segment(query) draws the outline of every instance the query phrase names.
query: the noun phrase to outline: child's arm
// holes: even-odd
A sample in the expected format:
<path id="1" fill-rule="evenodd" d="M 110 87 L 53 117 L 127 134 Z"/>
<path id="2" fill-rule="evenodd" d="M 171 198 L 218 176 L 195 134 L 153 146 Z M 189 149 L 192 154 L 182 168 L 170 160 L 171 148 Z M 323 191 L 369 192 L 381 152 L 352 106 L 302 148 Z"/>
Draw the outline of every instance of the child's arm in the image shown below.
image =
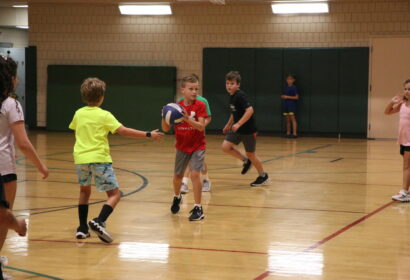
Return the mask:
<path id="1" fill-rule="evenodd" d="M 401 106 L 405 101 L 403 96 L 399 95 L 400 96 L 395 96 L 389 103 L 386 108 L 384 112 L 387 115 L 393 114 L 399 112 L 401 107 Z"/>
<path id="2" fill-rule="evenodd" d="M 162 139 L 164 134 L 157 129 L 150 132 L 151 136 L 147 136 L 147 132 L 143 131 L 137 130 L 123 126 L 120 126 L 115 132 L 125 137 L 132 138 L 141 138 L 148 137 L 152 139 L 153 140 L 160 140 Z"/>
<path id="3" fill-rule="evenodd" d="M 12 132 L 15 138 L 16 143 L 18 147 L 23 153 L 37 168 L 39 172 L 43 175 L 43 179 L 48 178 L 49 172 L 47 168 L 44 164 L 40 159 L 38 155 L 28 137 L 25 128 L 23 121 L 19 121 L 11 124 Z"/>
<path id="4" fill-rule="evenodd" d="M 299 95 L 297 94 L 294 96 L 282 95 L 282 99 L 286 99 L 297 100 L 299 99 Z"/>
<path id="5" fill-rule="evenodd" d="M 165 120 L 163 119 L 162 118 L 161 127 L 162 125 L 162 130 L 165 132 L 167 132 L 171 130 L 171 126 L 167 124 Z"/>
<path id="6" fill-rule="evenodd" d="M 231 113 L 231 116 L 230 116 L 228 121 L 222 131 L 225 135 L 226 134 L 230 131 L 233 124 L 233 116 Z"/>
<path id="7" fill-rule="evenodd" d="M 250 119 L 254 112 L 253 108 L 252 106 L 247 108 L 244 114 L 240 120 L 232 126 L 232 131 L 235 132 L 245 123 Z"/>
<path id="8" fill-rule="evenodd" d="M 208 126 L 209 123 L 211 122 L 212 118 L 213 117 L 209 116 L 205 119 L 205 124 L 204 122 L 205 127 Z"/>
<path id="9" fill-rule="evenodd" d="M 191 125 L 191 126 L 200 131 L 203 131 L 205 128 L 205 118 L 201 117 L 198 117 L 198 121 L 197 121 L 194 119 L 189 118 L 187 111 L 185 109 L 182 111 L 183 115 L 183 120 Z"/>

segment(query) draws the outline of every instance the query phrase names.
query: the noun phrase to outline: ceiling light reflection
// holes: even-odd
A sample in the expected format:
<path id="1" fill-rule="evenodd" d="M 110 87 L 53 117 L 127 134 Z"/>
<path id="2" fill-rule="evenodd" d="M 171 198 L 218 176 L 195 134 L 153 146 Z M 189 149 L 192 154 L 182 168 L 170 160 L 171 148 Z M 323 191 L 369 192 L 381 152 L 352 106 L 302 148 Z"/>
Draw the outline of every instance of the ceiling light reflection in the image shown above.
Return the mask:
<path id="1" fill-rule="evenodd" d="M 306 275 L 322 275 L 323 271 L 323 254 L 316 252 L 299 252 L 295 251 L 275 250 L 269 250 L 269 270 L 275 272 L 275 274 L 283 274 L 287 275 L 291 274 Z"/>
<path id="2" fill-rule="evenodd" d="M 133 261 L 141 261 L 159 263 L 167 263 L 169 254 L 169 244 L 153 243 L 131 242 L 122 242 L 119 246 L 119 257 L 124 260 Z"/>

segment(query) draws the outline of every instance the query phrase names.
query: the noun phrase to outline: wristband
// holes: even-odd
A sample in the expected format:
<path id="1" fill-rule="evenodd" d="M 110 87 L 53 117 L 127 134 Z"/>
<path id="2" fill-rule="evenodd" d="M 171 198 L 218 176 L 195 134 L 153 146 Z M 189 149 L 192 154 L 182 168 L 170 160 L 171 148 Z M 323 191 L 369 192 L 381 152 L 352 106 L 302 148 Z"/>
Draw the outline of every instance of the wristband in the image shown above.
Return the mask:
<path id="1" fill-rule="evenodd" d="M 152 136 L 151 133 L 152 132 L 146 132 L 146 137 L 148 137 L 148 138 Z"/>

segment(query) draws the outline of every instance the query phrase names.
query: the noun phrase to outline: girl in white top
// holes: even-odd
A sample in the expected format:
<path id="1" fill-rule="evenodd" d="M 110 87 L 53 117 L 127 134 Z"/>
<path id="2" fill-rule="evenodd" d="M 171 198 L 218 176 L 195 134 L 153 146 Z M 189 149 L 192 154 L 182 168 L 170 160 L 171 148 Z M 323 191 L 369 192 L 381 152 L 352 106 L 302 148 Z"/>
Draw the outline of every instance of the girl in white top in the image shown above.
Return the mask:
<path id="1" fill-rule="evenodd" d="M 9 204 L 10 210 L 12 209 L 16 194 L 17 180 L 14 141 L 20 150 L 24 153 L 25 157 L 31 161 L 42 175 L 43 179 L 47 178 L 49 173 L 47 168 L 39 158 L 27 135 L 25 128 L 23 111 L 19 102 L 8 95 L 15 90 L 17 83 L 17 65 L 15 61 L 9 57 L 0 55 L 0 179 L 3 183 L 5 199 Z M 3 246 L 7 233 L 8 229 L 0 224 L 0 251 Z"/>

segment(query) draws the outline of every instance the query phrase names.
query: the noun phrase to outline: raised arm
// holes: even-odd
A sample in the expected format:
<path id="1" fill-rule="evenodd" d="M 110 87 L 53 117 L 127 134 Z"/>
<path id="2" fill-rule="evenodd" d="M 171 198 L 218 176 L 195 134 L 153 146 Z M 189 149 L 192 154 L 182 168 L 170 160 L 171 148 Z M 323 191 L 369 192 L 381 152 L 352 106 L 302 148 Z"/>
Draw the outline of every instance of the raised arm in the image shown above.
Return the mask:
<path id="1" fill-rule="evenodd" d="M 132 138 L 142 138 L 147 137 L 152 139 L 153 140 L 160 140 L 162 139 L 164 134 L 160 132 L 159 131 L 158 129 L 154 130 L 149 133 L 142 131 L 130 128 L 124 126 L 120 126 L 115 132 L 125 137 Z M 150 137 L 149 135 L 150 133 Z"/>
<path id="2" fill-rule="evenodd" d="M 17 146 L 23 153 L 37 168 L 39 172 L 43 175 L 43 179 L 48 178 L 49 172 L 45 165 L 40 159 L 38 155 L 28 137 L 24 125 L 24 121 L 19 121 L 12 124 L 11 125 L 13 135 Z"/>
<path id="3" fill-rule="evenodd" d="M 390 115 L 396 113 L 398 113 L 400 110 L 401 106 L 405 101 L 403 97 L 404 96 L 397 95 L 399 96 L 396 96 L 390 101 L 386 107 L 384 112 L 386 115 Z"/>

